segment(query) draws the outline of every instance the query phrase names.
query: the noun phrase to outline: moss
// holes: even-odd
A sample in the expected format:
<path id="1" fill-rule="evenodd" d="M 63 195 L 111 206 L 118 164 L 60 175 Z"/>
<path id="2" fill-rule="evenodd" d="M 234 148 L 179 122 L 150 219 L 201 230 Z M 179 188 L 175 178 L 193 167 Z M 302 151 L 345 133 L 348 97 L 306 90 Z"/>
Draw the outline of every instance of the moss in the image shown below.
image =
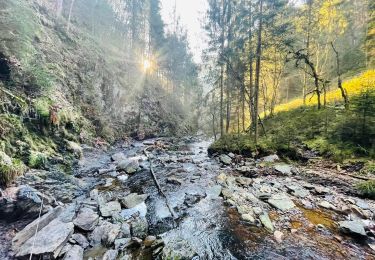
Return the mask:
<path id="1" fill-rule="evenodd" d="M 356 185 L 356 188 L 361 195 L 368 198 L 375 199 L 375 180 L 371 180 L 363 182 L 362 182 Z"/>
<path id="2" fill-rule="evenodd" d="M 6 186 L 10 183 L 17 177 L 25 173 L 27 169 L 26 167 L 22 161 L 17 159 L 13 159 L 11 164 L 0 163 L 0 186 Z"/>
<path id="3" fill-rule="evenodd" d="M 46 166 L 47 160 L 47 156 L 41 152 L 31 151 L 28 160 L 28 165 L 30 168 L 41 169 L 45 168 Z"/>
<path id="4" fill-rule="evenodd" d="M 50 112 L 50 106 L 52 105 L 52 101 L 48 98 L 44 97 L 39 97 L 41 98 L 36 99 L 34 103 L 37 114 L 43 118 L 49 118 Z"/>

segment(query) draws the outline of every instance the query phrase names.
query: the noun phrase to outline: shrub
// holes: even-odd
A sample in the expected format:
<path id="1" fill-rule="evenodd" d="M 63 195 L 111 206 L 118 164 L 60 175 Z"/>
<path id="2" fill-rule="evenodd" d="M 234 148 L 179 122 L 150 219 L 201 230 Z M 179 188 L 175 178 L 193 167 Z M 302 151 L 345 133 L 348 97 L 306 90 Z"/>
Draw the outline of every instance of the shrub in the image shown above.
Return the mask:
<path id="1" fill-rule="evenodd" d="M 370 180 L 368 181 L 362 182 L 355 186 L 361 195 L 368 198 L 375 199 L 375 182 L 374 180 Z"/>
<path id="2" fill-rule="evenodd" d="M 47 160 L 47 156 L 45 154 L 38 152 L 34 151 L 31 151 L 28 160 L 28 165 L 30 168 L 41 169 L 45 168 Z"/>
<path id="3" fill-rule="evenodd" d="M 12 159 L 12 164 L 0 163 L 0 186 L 6 186 L 11 182 L 17 177 L 25 173 L 27 168 L 26 167 L 21 160 L 16 159 Z"/>

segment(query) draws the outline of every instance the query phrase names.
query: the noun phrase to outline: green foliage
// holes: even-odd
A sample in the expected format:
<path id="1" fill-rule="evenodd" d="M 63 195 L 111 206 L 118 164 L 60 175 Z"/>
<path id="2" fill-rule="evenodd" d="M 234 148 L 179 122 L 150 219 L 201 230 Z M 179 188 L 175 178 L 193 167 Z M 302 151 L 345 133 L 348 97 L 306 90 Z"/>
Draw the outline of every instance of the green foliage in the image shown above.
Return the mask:
<path id="1" fill-rule="evenodd" d="M 310 107 L 304 107 L 284 112 L 280 112 L 273 117 L 264 119 L 264 124 L 268 135 L 262 135 L 260 139 L 261 145 L 258 149 L 265 151 L 271 150 L 292 155 L 297 148 L 302 144 L 306 145 L 311 149 L 317 151 L 321 154 L 336 161 L 342 161 L 346 159 L 360 157 L 367 157 L 374 158 L 375 154 L 375 147 L 374 143 L 375 133 L 375 120 L 374 122 L 375 108 L 374 104 L 375 96 L 373 91 L 366 91 L 360 95 L 352 98 L 352 108 L 349 112 L 341 108 L 330 107 L 320 110 Z M 240 135 L 240 139 L 235 135 L 229 135 L 221 138 L 212 145 L 210 149 L 222 152 L 233 152 L 254 151 L 253 137 L 249 135 Z"/>
<path id="2" fill-rule="evenodd" d="M 375 182 L 374 180 L 370 180 L 368 181 L 362 182 L 356 185 L 356 188 L 362 196 L 373 199 L 375 199 Z"/>
<path id="3" fill-rule="evenodd" d="M 17 177 L 23 174 L 24 174 L 27 169 L 23 162 L 22 161 L 17 159 L 13 159 L 11 165 L 6 164 L 2 162 L 1 164 L 0 162 L 0 186 L 5 186 L 9 184 L 11 182 Z"/>
<path id="4" fill-rule="evenodd" d="M 31 151 L 28 160 L 28 165 L 30 168 L 41 169 L 45 168 L 47 160 L 47 156 L 41 152 Z"/>
<path id="5" fill-rule="evenodd" d="M 43 118 L 49 118 L 50 114 L 50 106 L 52 105 L 52 101 L 49 98 L 45 97 L 41 97 L 37 99 L 36 98 L 35 103 L 34 101 L 35 105 L 36 111 L 39 116 Z"/>

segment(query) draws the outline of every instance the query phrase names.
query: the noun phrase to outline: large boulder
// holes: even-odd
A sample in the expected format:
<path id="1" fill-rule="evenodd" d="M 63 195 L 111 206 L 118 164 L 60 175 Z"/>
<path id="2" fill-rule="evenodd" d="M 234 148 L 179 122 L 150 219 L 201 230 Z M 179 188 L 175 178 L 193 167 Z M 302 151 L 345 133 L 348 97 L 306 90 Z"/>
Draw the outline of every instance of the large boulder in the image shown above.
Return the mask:
<path id="1" fill-rule="evenodd" d="M 127 159 L 119 162 L 116 168 L 119 171 L 124 171 L 128 174 L 133 174 L 137 172 L 140 168 L 138 161 L 139 160 L 133 160 Z"/>
<path id="2" fill-rule="evenodd" d="M 181 239 L 177 239 L 172 242 L 167 244 L 166 244 L 162 251 L 162 259 L 171 259 L 188 260 L 192 259 L 197 255 L 196 253 L 190 244 L 185 240 Z"/>
<path id="3" fill-rule="evenodd" d="M 364 228 L 364 224 L 360 221 L 342 221 L 340 222 L 339 223 L 339 227 L 340 231 L 346 234 L 350 234 L 356 236 L 363 236 L 363 237 L 367 236 Z"/>
<path id="4" fill-rule="evenodd" d="M 81 229 L 85 231 L 90 231 L 94 230 L 95 226 L 97 225 L 99 220 L 99 216 L 93 209 L 85 207 L 80 210 L 75 220 L 73 221 L 74 225 Z"/>
<path id="5" fill-rule="evenodd" d="M 121 216 L 124 220 L 128 220 L 134 216 L 145 217 L 147 213 L 147 207 L 145 203 L 143 202 L 134 207 L 129 209 L 122 210 L 120 214 Z"/>
<path id="6" fill-rule="evenodd" d="M 221 162 L 225 165 L 230 165 L 232 161 L 232 158 L 227 155 L 223 154 L 219 156 L 219 158 L 220 162 Z"/>
<path id="7" fill-rule="evenodd" d="M 32 254 L 35 256 L 40 256 L 44 258 L 42 259 L 53 258 L 51 259 L 57 258 L 61 250 L 68 240 L 74 231 L 74 224 L 70 222 L 71 223 L 65 223 L 59 220 L 60 219 L 55 219 L 46 226 L 41 230 L 34 236 L 27 240 L 24 244 L 19 247 L 13 247 L 18 258 L 24 258 Z"/>
<path id="8" fill-rule="evenodd" d="M 37 229 L 40 230 L 47 226 L 48 224 L 58 217 L 61 212 L 63 211 L 63 207 L 57 207 L 41 217 L 40 219 L 36 219 L 36 220 L 29 224 L 21 231 L 16 234 L 12 241 L 12 245 L 13 251 L 17 251 L 18 248 L 33 236 L 35 235 Z"/>
<path id="9" fill-rule="evenodd" d="M 118 162 L 121 161 L 126 160 L 126 157 L 124 153 L 123 152 L 119 152 L 114 154 L 111 156 L 112 161 Z"/>
<path id="10" fill-rule="evenodd" d="M 103 221 L 100 225 L 96 227 L 89 237 L 90 245 L 93 246 L 98 246 L 102 244 L 102 243 L 108 246 L 111 246 L 119 235 L 121 231 L 121 225 L 119 224 L 113 224 L 107 221 Z"/>

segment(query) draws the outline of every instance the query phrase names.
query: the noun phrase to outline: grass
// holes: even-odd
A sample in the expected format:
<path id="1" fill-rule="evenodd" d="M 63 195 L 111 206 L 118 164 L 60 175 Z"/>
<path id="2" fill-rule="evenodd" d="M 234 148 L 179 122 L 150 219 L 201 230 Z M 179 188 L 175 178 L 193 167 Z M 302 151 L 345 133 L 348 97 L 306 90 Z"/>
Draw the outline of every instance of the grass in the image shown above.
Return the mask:
<path id="1" fill-rule="evenodd" d="M 374 180 L 370 180 L 368 181 L 362 182 L 357 185 L 356 187 L 360 194 L 365 197 L 368 198 L 375 199 L 375 182 Z"/>
<path id="2" fill-rule="evenodd" d="M 375 70 L 369 70 L 349 80 L 343 82 L 343 86 L 346 90 L 350 98 L 351 96 L 355 96 L 359 94 L 363 91 L 367 89 L 375 89 Z M 279 105 L 275 107 L 275 113 L 281 112 L 288 111 L 304 106 L 302 97 L 292 101 Z M 327 103 L 334 104 L 338 104 L 342 103 L 342 98 L 340 90 L 337 87 L 337 89 L 327 92 Z M 306 99 L 306 106 L 316 106 L 318 102 L 317 101 L 317 97 L 313 96 L 311 99 L 309 98 Z"/>
<path id="3" fill-rule="evenodd" d="M 0 163 L 0 186 L 6 186 L 10 183 L 17 177 L 25 173 L 27 169 L 23 162 L 21 160 L 17 159 L 13 159 L 11 165 L 9 165 L 5 163 Z"/>

